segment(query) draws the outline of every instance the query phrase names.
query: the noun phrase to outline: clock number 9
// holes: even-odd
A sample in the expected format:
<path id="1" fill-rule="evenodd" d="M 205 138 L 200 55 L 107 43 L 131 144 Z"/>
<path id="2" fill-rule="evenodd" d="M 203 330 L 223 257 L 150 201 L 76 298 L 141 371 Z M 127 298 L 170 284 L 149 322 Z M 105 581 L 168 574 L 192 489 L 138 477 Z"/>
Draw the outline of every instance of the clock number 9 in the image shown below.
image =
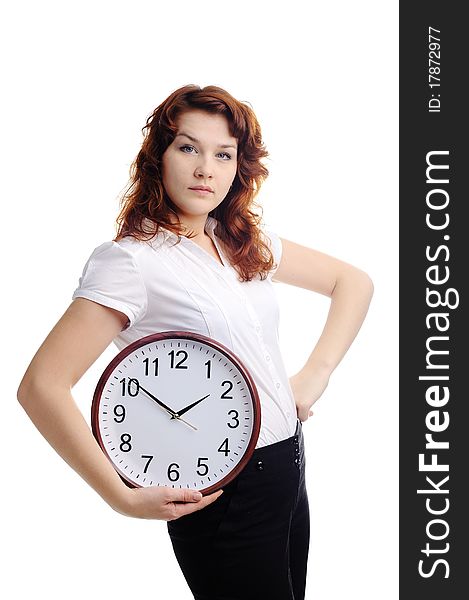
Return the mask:
<path id="1" fill-rule="evenodd" d="M 119 404 L 114 407 L 114 411 L 113 411 L 115 415 L 114 420 L 118 423 L 122 423 L 125 418 L 126 414 L 125 408 L 124 406 Z M 118 413 L 118 409 L 122 409 L 119 411 Z"/>
<path id="2" fill-rule="evenodd" d="M 180 468 L 180 466 L 176 463 L 171 463 L 168 468 L 167 475 L 169 480 L 172 481 L 176 481 L 180 478 L 180 474 L 176 469 Z M 174 468 L 171 467 L 176 467 Z"/>

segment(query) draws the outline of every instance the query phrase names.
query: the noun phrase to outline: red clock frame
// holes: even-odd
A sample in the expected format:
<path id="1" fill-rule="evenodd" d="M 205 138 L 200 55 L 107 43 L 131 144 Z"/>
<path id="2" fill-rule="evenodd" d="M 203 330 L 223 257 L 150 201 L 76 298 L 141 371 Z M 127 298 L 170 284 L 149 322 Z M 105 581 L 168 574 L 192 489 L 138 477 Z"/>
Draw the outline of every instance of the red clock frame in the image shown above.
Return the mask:
<path id="1" fill-rule="evenodd" d="M 227 347 L 212 338 L 194 332 L 178 331 L 166 331 L 148 335 L 133 342 L 121 350 L 112 360 L 102 373 L 94 393 L 91 410 L 91 422 L 93 434 L 101 448 L 110 461 L 114 465 L 105 448 L 98 425 L 99 407 L 103 391 L 109 376 L 121 361 L 134 351 L 144 345 L 169 339 L 188 339 L 192 341 L 198 341 L 210 346 L 224 355 L 237 366 L 247 385 L 253 404 L 253 416 L 254 422 L 251 436 L 246 450 L 242 458 L 235 468 L 222 479 L 211 486 L 200 491 L 203 495 L 207 495 L 225 486 L 237 477 L 247 464 L 253 453 L 259 436 L 261 420 L 261 409 L 259 397 L 256 386 L 248 370 L 239 358 Z M 127 486 L 132 488 L 143 487 L 128 479 L 116 469 L 120 477 Z"/>

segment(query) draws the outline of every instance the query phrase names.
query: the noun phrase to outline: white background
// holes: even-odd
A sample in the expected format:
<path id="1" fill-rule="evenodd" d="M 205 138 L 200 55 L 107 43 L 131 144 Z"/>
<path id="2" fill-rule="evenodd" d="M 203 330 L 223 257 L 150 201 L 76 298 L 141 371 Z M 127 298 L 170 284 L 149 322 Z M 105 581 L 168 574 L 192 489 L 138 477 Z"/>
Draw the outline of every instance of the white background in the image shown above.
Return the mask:
<path id="1" fill-rule="evenodd" d="M 129 169 L 142 141 L 141 130 L 149 113 L 176 88 L 188 83 L 221 85 L 239 99 L 249 101 L 258 116 L 271 157 L 268 164 L 271 174 L 260 195 L 265 223 L 282 237 L 336 256 L 367 271 L 375 283 L 375 294 L 364 326 L 304 426 L 307 451 L 307 477 L 312 525 L 307 597 L 316 600 L 393 600 L 397 598 L 398 439 L 397 368 L 397 217 L 397 1 L 284 2 L 248 1 L 108 2 L 45 2 L 18 1 L 1 11 L 2 95 L 2 307 L 3 327 L 1 456 L 2 460 L 2 595 L 10 600 L 29 598 L 68 599 L 110 597 L 119 600 L 136 597 L 190 600 L 191 596 L 173 554 L 164 522 L 131 519 L 114 512 L 46 443 L 16 401 L 16 390 L 31 357 L 69 304 L 85 261 L 95 246 L 114 237 L 119 194 L 127 182 Z M 320 333 L 330 304 L 327 298 L 298 288 L 276 284 L 281 307 L 281 347 L 290 377 L 304 365 Z M 116 350 L 111 345 L 77 385 L 73 395 L 88 419 L 94 384 Z"/>

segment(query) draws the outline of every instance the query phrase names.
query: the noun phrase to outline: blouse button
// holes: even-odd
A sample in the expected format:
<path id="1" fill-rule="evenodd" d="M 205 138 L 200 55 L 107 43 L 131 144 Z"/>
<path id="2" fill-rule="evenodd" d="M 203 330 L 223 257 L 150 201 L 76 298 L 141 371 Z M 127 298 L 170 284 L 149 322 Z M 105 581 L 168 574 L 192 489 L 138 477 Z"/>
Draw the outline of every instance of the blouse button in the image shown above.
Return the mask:
<path id="1" fill-rule="evenodd" d="M 276 383 L 277 390 L 279 387 L 280 389 L 280 383 Z"/>
<path id="2" fill-rule="evenodd" d="M 270 361 L 270 356 L 269 355 L 265 355 L 267 356 L 265 357 L 267 361 Z"/>

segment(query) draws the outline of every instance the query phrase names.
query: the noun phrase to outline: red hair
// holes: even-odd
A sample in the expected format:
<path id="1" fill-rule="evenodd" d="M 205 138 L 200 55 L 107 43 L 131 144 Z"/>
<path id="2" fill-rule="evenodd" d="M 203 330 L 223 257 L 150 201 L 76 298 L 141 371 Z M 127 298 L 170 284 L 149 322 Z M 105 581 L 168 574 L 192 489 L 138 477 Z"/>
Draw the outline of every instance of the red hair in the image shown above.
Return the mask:
<path id="1" fill-rule="evenodd" d="M 176 118 L 187 110 L 200 109 L 210 113 L 222 114 L 226 117 L 231 136 L 236 138 L 238 143 L 237 171 L 230 190 L 223 200 L 209 215 L 217 219 L 218 223 L 215 233 L 223 242 L 232 265 L 238 272 L 242 281 L 249 281 L 257 274 L 264 280 L 274 265 L 273 255 L 263 238 L 260 226 L 263 210 L 254 200 L 263 182 L 269 174 L 261 159 L 267 157 L 268 153 L 263 143 L 259 124 L 253 110 L 246 104 L 237 100 L 222 88 L 215 86 L 200 87 L 195 85 L 186 85 L 176 90 L 152 112 L 142 130 L 144 140 L 140 150 L 130 169 L 130 181 L 121 200 L 121 209 L 117 219 L 118 232 L 115 241 L 127 236 L 147 241 L 156 234 L 161 226 L 176 234 L 179 242 L 183 227 L 181 222 L 173 223 L 169 217 L 176 214 L 164 189 L 162 181 L 162 156 L 177 134 Z M 252 208 L 260 209 L 260 217 Z"/>

